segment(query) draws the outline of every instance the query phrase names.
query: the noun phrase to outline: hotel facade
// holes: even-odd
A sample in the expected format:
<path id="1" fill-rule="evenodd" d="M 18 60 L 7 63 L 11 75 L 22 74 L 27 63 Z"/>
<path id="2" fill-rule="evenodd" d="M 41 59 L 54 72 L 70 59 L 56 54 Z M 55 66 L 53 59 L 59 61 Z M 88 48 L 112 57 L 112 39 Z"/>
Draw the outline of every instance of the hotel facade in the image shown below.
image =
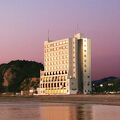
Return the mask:
<path id="1" fill-rule="evenodd" d="M 68 38 L 56 41 L 45 41 L 44 44 L 44 71 L 40 71 L 40 86 L 37 90 L 39 95 L 47 95 L 74 94 L 87 94 L 91 92 L 91 40 L 87 38 L 83 38 L 85 37 L 80 33 L 76 34 L 75 34 L 73 38 Z"/>

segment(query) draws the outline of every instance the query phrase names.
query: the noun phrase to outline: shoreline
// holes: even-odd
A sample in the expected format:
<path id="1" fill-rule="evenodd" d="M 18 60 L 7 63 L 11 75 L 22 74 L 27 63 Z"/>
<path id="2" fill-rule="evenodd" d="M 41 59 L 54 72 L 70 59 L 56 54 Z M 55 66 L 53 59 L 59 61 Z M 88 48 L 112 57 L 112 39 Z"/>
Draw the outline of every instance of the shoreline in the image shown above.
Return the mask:
<path id="1" fill-rule="evenodd" d="M 0 96 L 0 103 L 3 102 L 37 102 L 41 103 L 39 102 L 46 103 L 64 103 L 79 104 L 96 104 L 107 105 L 111 105 L 120 106 L 120 95 L 61 95 L 55 96 L 57 95 L 53 96 L 53 95 L 51 96 Z"/>

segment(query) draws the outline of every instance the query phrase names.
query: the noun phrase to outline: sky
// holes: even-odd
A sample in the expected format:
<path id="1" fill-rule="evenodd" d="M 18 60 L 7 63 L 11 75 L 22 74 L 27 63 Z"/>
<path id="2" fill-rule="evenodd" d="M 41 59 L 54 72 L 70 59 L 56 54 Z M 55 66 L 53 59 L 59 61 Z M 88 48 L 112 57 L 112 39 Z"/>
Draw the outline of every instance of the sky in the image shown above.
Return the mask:
<path id="1" fill-rule="evenodd" d="M 43 63 L 44 58 L 43 49 L 44 40 L 45 42 L 48 38 L 48 28 L 50 32 L 50 40 L 58 40 L 64 38 L 72 37 L 76 31 L 84 34 L 85 36 L 90 38 L 92 42 L 92 79 L 95 80 L 110 76 L 115 76 L 120 77 L 120 0 L 0 0 L 0 64 L 9 62 L 12 60 L 30 60 Z M 76 28 L 78 24 L 78 29 Z"/>

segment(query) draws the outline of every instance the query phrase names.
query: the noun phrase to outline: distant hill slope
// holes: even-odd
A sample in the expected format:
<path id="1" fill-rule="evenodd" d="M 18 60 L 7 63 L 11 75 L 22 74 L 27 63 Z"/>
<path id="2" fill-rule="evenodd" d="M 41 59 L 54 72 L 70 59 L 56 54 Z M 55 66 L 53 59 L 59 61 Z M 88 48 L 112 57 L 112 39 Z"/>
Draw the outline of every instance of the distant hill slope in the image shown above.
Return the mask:
<path id="1" fill-rule="evenodd" d="M 105 78 L 100 80 L 92 81 L 92 86 L 93 92 L 100 93 L 104 93 L 104 94 L 112 92 L 115 93 L 120 93 L 120 78 L 114 77 L 113 76 L 111 77 Z"/>
<path id="2" fill-rule="evenodd" d="M 114 80 L 118 78 L 114 76 L 109 76 L 111 77 L 107 77 L 99 80 L 92 81 L 92 85 L 95 84 L 93 85 L 97 86 L 106 82 L 110 80 Z"/>
<path id="3" fill-rule="evenodd" d="M 0 67 L 0 92 L 3 92 L 3 87 L 5 86 L 7 87 L 7 91 L 12 92 L 19 92 L 20 90 L 20 86 L 23 81 L 28 78 L 32 78 L 35 77 L 39 78 L 40 76 L 40 70 L 43 70 L 44 69 L 43 64 L 32 61 L 18 60 L 14 61 L 12 61 L 7 64 L 1 64 Z"/>

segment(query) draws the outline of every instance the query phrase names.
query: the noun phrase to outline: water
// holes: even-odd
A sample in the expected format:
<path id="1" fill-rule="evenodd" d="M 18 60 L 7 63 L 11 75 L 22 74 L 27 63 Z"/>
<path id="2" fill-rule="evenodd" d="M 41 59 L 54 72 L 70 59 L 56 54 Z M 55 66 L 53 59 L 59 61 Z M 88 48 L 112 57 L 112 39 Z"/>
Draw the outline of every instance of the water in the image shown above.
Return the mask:
<path id="1" fill-rule="evenodd" d="M 92 105 L 84 104 L 86 105 L 76 104 L 56 103 L 36 103 L 28 102 L 30 103 L 23 102 L 17 103 L 7 102 L 3 102 L 1 103 L 0 104 L 0 120 L 120 120 L 120 106 L 101 105 Z"/>

